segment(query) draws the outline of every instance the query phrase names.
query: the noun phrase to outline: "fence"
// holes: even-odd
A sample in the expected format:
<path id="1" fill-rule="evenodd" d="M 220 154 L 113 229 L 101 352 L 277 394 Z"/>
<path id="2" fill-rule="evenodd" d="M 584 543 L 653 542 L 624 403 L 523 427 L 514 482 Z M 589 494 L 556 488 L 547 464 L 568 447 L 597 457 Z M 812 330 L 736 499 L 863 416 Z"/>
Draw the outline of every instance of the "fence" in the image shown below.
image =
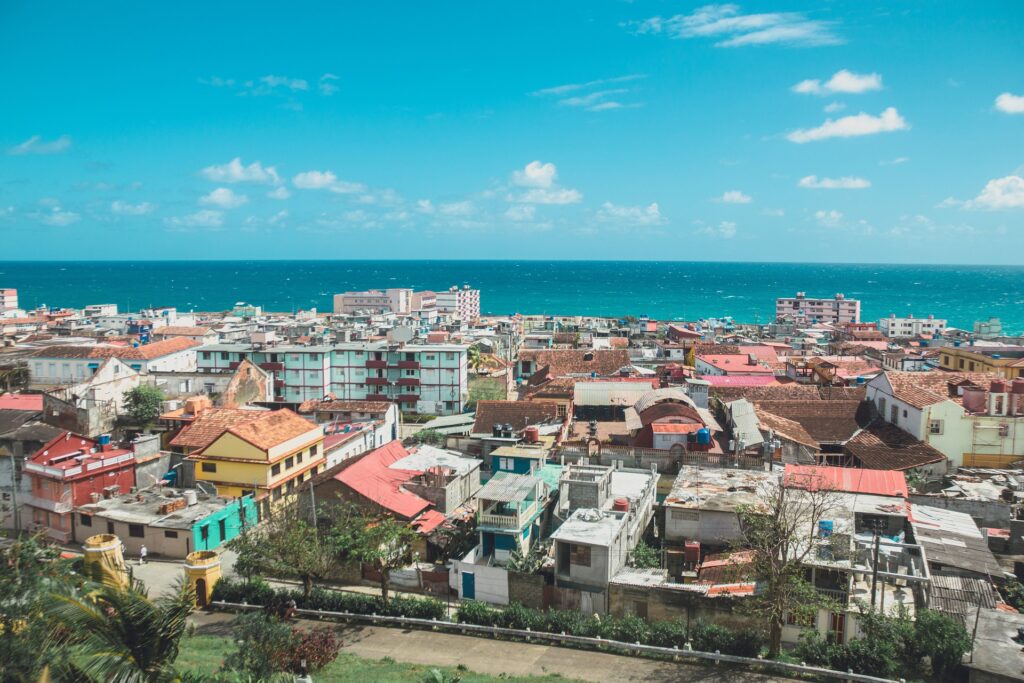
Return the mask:
<path id="1" fill-rule="evenodd" d="M 607 649 L 623 654 L 641 654 L 671 658 L 674 662 L 681 658 L 712 662 L 716 665 L 723 663 L 770 669 L 778 672 L 823 677 L 829 679 L 861 683 L 897 683 L 893 680 L 848 672 L 844 672 L 792 663 L 683 649 L 644 645 L 604 639 L 489 626 L 423 619 L 297 609 L 295 615 L 308 618 L 366 622 L 370 624 L 391 625 L 402 627 L 415 627 L 484 637 L 518 639 L 548 643 L 558 646 L 575 646 L 588 649 Z M 212 607 L 234 611 L 262 610 L 263 606 L 214 601 Z M 899 679 L 899 683 L 904 683 L 904 679 Z"/>

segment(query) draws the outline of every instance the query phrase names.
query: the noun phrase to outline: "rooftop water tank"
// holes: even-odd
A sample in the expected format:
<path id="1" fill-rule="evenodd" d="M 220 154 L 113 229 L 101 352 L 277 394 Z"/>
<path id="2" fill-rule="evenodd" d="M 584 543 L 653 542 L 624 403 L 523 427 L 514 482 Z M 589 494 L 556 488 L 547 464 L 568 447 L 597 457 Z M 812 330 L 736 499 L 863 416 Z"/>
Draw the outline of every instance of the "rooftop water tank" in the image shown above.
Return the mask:
<path id="1" fill-rule="evenodd" d="M 524 436 L 527 443 L 536 443 L 540 441 L 540 435 L 539 428 L 535 426 L 528 426 L 524 431 Z"/>
<path id="2" fill-rule="evenodd" d="M 629 498 L 621 497 L 614 500 L 612 509 L 615 511 L 624 512 L 628 512 L 630 508 Z"/>
<path id="3" fill-rule="evenodd" d="M 697 431 L 697 443 L 702 445 L 706 445 L 710 444 L 711 440 L 711 436 L 709 428 L 702 428 Z"/>
<path id="4" fill-rule="evenodd" d="M 198 500 L 197 494 L 195 490 L 183 490 L 183 496 L 185 500 L 187 506 L 193 506 L 197 504 Z"/>

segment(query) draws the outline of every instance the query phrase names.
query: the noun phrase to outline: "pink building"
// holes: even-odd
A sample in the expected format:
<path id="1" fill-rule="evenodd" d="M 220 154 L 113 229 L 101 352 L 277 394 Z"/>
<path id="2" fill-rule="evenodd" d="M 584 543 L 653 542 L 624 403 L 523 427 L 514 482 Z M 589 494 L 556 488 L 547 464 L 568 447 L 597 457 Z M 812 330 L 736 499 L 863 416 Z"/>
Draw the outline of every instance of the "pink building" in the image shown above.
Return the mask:
<path id="1" fill-rule="evenodd" d="M 804 325 L 816 323 L 842 324 L 860 322 L 860 301 L 855 299 L 846 299 L 843 294 L 837 293 L 832 299 L 820 298 L 808 298 L 805 292 L 798 292 L 794 298 L 778 298 L 776 302 L 776 322 L 791 321 L 798 325 Z"/>

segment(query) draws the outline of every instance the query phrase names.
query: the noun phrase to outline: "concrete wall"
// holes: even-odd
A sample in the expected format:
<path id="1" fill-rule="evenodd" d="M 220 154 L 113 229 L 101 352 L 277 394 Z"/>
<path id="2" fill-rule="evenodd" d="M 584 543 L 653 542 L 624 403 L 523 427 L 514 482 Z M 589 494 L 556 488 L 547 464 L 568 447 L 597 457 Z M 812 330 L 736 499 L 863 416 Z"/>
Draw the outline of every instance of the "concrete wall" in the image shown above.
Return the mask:
<path id="1" fill-rule="evenodd" d="M 497 605 L 509 605 L 509 572 L 504 568 L 495 566 L 491 567 L 474 564 L 481 549 L 477 546 L 461 560 L 454 561 L 450 575 L 450 587 L 458 593 L 460 599 L 464 598 L 462 572 L 472 572 L 475 576 L 475 600 Z"/>
<path id="2" fill-rule="evenodd" d="M 1011 520 L 1011 507 L 1004 501 L 992 501 L 972 500 L 915 494 L 911 494 L 909 498 L 911 503 L 936 507 L 964 513 L 973 517 L 980 527 L 1008 528 Z"/>

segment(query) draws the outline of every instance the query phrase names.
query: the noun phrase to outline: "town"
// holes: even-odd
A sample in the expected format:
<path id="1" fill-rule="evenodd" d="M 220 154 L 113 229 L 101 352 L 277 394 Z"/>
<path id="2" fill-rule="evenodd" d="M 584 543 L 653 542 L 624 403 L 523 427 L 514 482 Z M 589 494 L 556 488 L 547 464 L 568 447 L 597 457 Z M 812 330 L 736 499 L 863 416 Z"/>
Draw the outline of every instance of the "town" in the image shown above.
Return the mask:
<path id="1" fill-rule="evenodd" d="M 167 590 L 182 576 L 189 605 L 216 616 L 277 604 L 292 619 L 331 613 L 435 620 L 433 629 L 516 628 L 525 638 L 605 639 L 604 651 L 637 656 L 637 668 L 668 651 L 694 666 L 778 664 L 771 674 L 981 681 L 1021 680 L 1024 663 L 1019 633 L 1024 629 L 1024 337 L 1004 332 L 997 317 L 957 329 L 936 310 L 865 321 L 859 301 L 839 293 L 780 292 L 768 322 L 739 321 L 727 316 L 694 320 L 486 314 L 486 293 L 461 284 L 440 292 L 397 288 L 337 293 L 331 311 L 276 312 L 242 301 L 229 311 L 198 312 L 169 307 L 124 311 L 114 304 L 22 309 L 15 289 L 0 289 L 0 547 L 9 559 L 53 550 L 84 574 L 121 589 L 138 579 Z M 17 638 L 20 625 L 0 622 L 1 639 Z"/>

